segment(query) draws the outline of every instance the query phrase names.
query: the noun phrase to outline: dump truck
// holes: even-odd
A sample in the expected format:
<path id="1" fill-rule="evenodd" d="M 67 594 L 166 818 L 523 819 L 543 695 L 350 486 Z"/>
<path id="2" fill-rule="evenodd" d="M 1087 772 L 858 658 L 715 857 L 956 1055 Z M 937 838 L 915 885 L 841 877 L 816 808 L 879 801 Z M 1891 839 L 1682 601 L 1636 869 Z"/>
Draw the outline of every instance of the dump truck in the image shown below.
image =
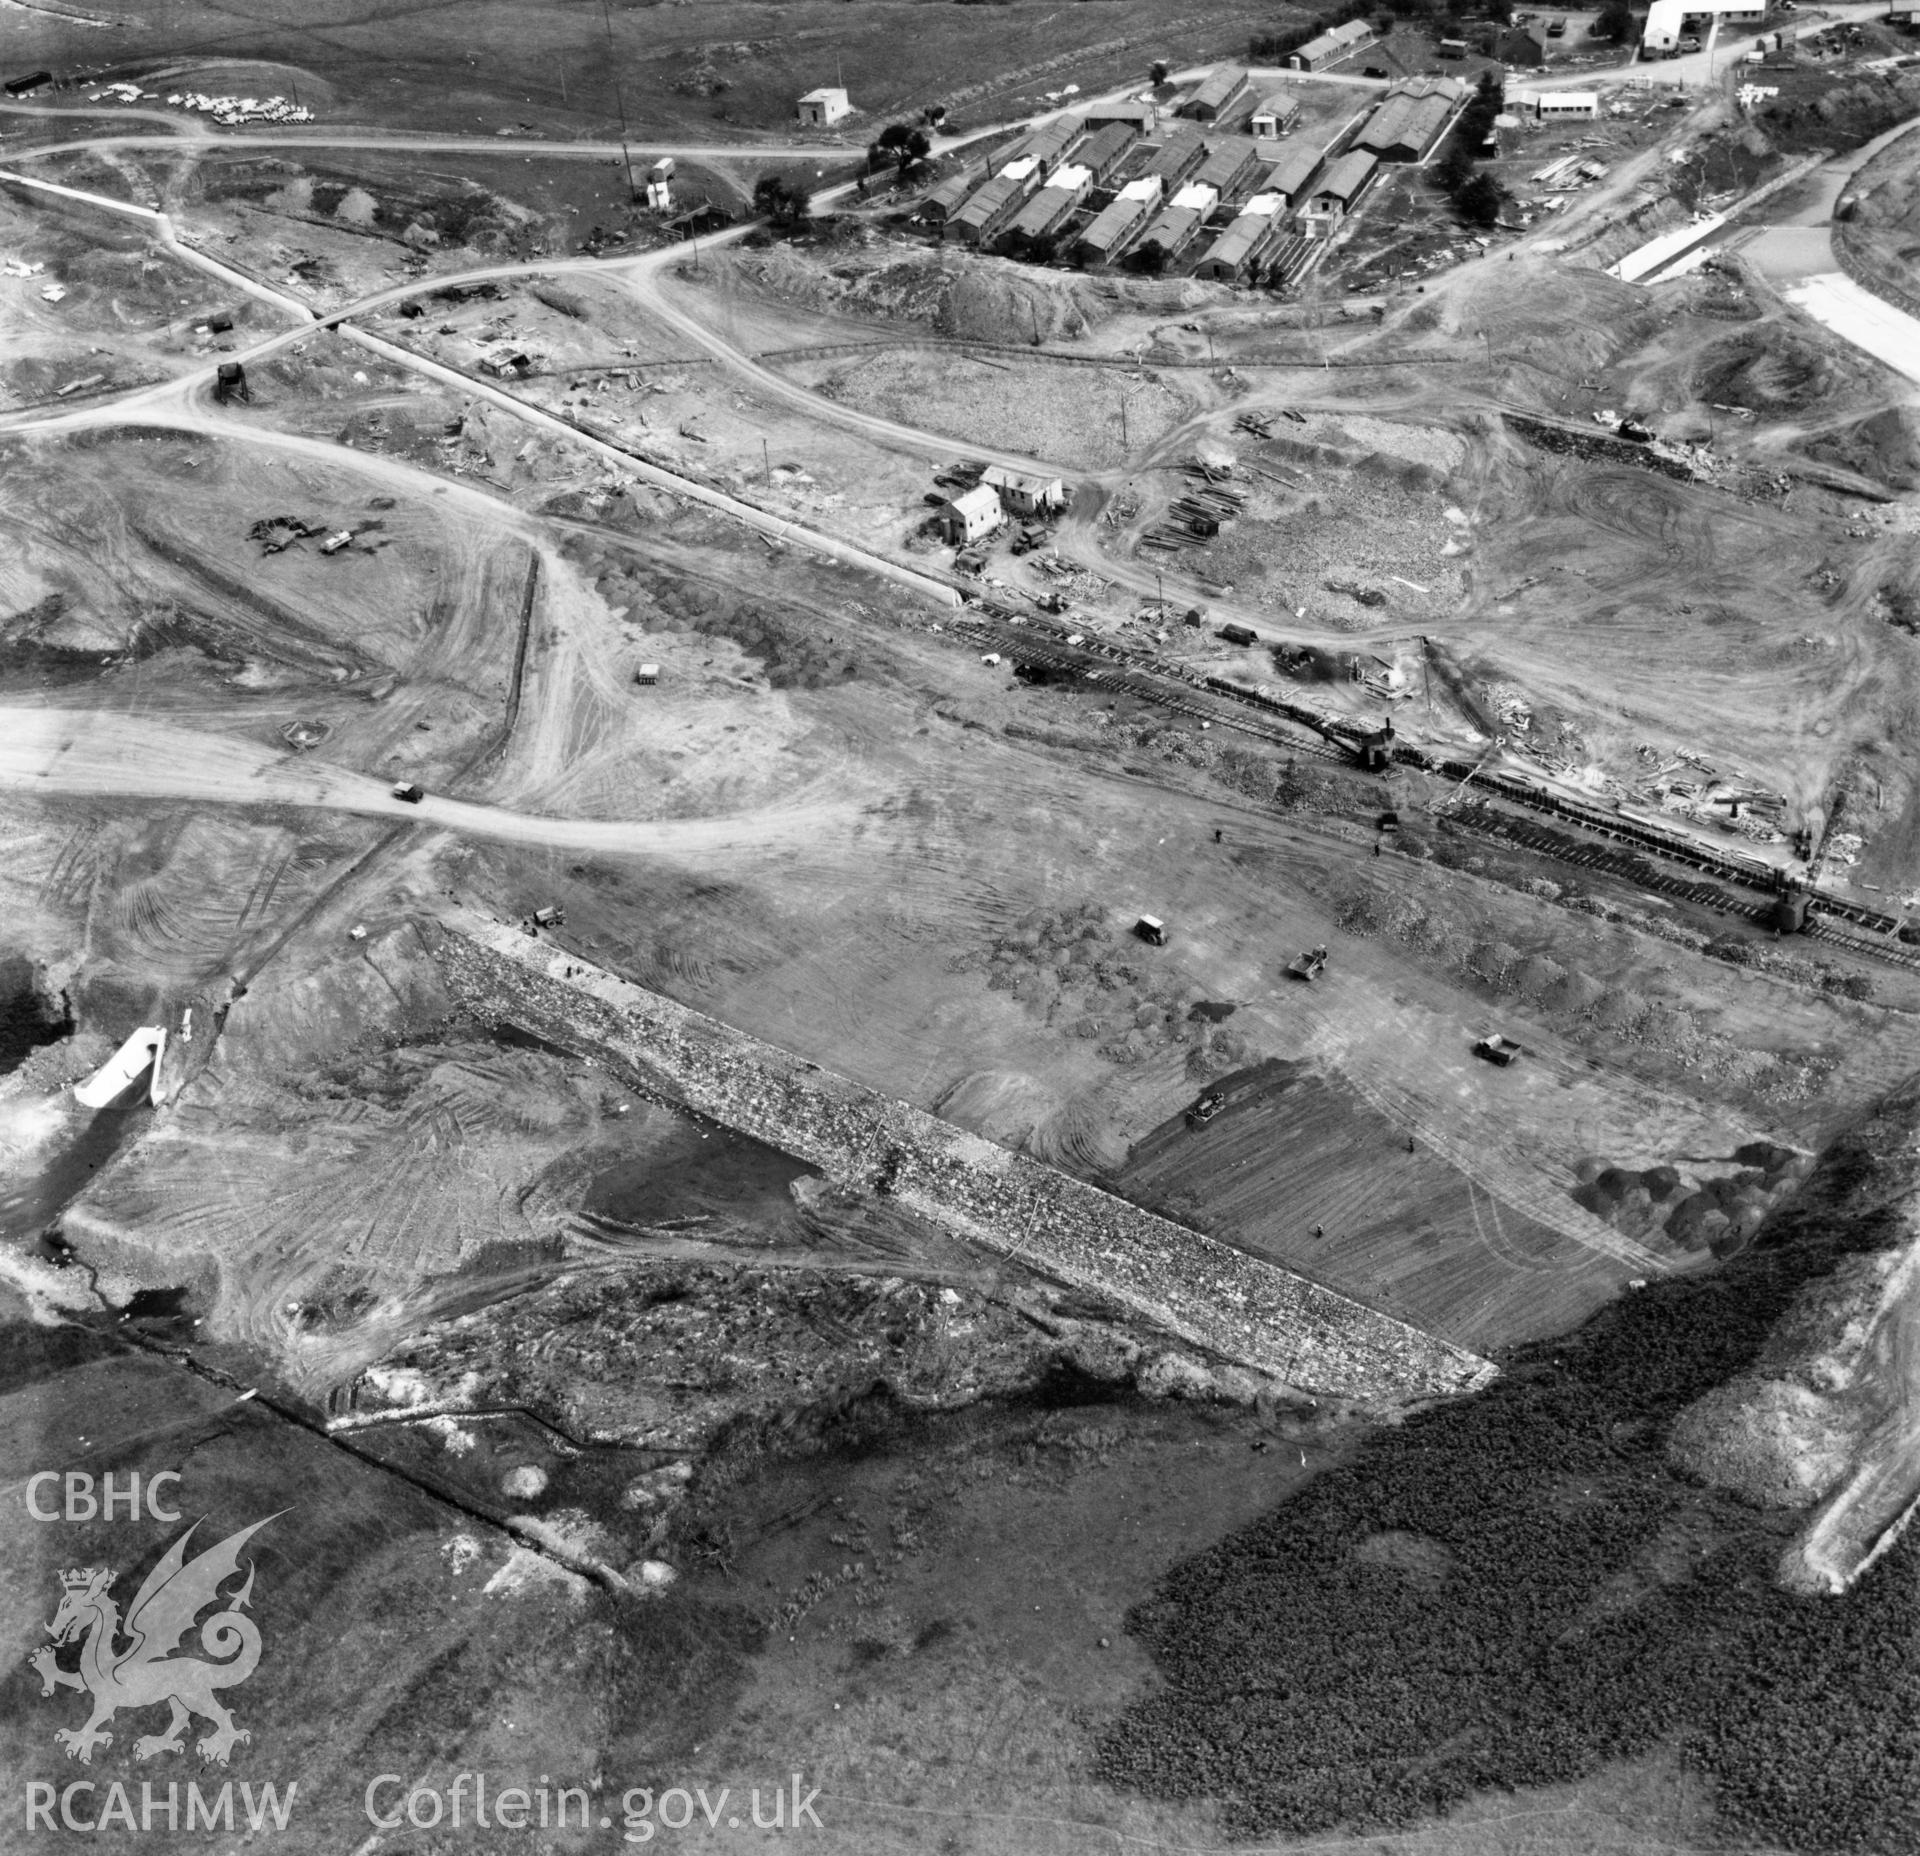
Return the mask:
<path id="1" fill-rule="evenodd" d="M 393 784 L 391 794 L 394 799 L 411 804 L 420 804 L 425 796 L 424 788 L 417 783 L 401 781 Z"/>
<path id="2" fill-rule="evenodd" d="M 1163 921 L 1150 915 L 1142 915 L 1136 923 L 1133 932 L 1140 939 L 1150 945 L 1166 946 L 1168 938 L 1166 927 Z"/>
<path id="3" fill-rule="evenodd" d="M 1310 982 L 1318 978 L 1325 967 L 1329 953 L 1325 946 L 1319 946 L 1303 953 L 1292 962 L 1287 970 L 1292 977 Z"/>
<path id="4" fill-rule="evenodd" d="M 1510 1066 L 1521 1053 L 1521 1046 L 1501 1034 L 1495 1033 L 1481 1038 L 1474 1043 L 1473 1052 L 1477 1057 L 1501 1067 Z"/>
<path id="5" fill-rule="evenodd" d="M 1188 1110 L 1186 1118 L 1189 1127 L 1199 1127 L 1209 1122 L 1224 1108 L 1226 1099 L 1221 1091 L 1209 1091 L 1201 1096 Z"/>
<path id="6" fill-rule="evenodd" d="M 321 543 L 320 552 L 324 555 L 334 555 L 349 546 L 353 539 L 352 530 L 342 529 L 331 534 Z"/>

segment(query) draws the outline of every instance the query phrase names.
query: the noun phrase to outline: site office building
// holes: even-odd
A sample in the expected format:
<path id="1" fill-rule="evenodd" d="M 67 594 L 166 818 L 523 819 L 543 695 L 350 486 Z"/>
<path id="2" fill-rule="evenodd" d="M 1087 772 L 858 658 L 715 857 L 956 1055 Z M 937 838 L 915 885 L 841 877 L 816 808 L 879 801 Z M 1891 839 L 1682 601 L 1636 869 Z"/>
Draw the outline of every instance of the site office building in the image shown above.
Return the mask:
<path id="1" fill-rule="evenodd" d="M 962 547 L 984 538 L 999 528 L 1004 518 L 1000 497 L 994 488 L 983 483 L 947 501 L 940 511 L 941 526 L 949 544 Z"/>
<path id="2" fill-rule="evenodd" d="M 1362 21 L 1350 21 L 1332 29 L 1300 47 L 1287 61 L 1292 68 L 1309 72 L 1321 70 L 1349 56 L 1359 46 L 1369 42 L 1375 37 L 1369 24 Z"/>
<path id="3" fill-rule="evenodd" d="M 1099 268 L 1116 262 L 1158 207 L 1165 189 L 1159 176 L 1148 174 L 1127 183 L 1109 205 L 1100 212 L 1087 227 L 1074 248 L 1074 261 L 1086 268 Z"/>
<path id="4" fill-rule="evenodd" d="M 1376 176 L 1378 164 L 1373 156 L 1355 149 L 1340 157 L 1317 184 L 1302 210 L 1302 218 L 1329 238 L 1347 214 L 1352 211 Z"/>
<path id="5" fill-rule="evenodd" d="M 1759 24 L 1765 20 L 1767 7 L 1752 0 L 1655 0 L 1647 14 L 1642 37 L 1642 56 L 1665 57 L 1677 54 L 1683 37 L 1705 32 L 1716 24 Z"/>
<path id="6" fill-rule="evenodd" d="M 843 87 L 822 87 L 805 94 L 798 101 L 798 120 L 803 127 L 816 128 L 832 127 L 852 114 L 848 93 Z"/>
<path id="7" fill-rule="evenodd" d="M 1251 272 L 1277 244 L 1285 228 L 1284 204 L 1279 193 L 1267 192 L 1250 199 L 1196 268 L 1195 276 L 1235 285 L 1243 283 Z"/>
<path id="8" fill-rule="evenodd" d="M 1195 120 L 1211 122 L 1230 116 L 1246 101 L 1249 90 L 1248 71 L 1237 67 L 1223 66 L 1214 68 L 1177 112 Z"/>
<path id="9" fill-rule="evenodd" d="M 1045 172 L 1079 142 L 1085 134 L 1085 119 L 1063 116 L 1023 139 L 997 157 L 995 172 L 957 206 L 946 209 L 942 221 L 949 232 L 962 243 L 979 245 L 991 238 L 1039 187 Z"/>
<path id="10" fill-rule="evenodd" d="M 1289 91 L 1280 91 L 1272 94 L 1256 105 L 1249 118 L 1248 129 L 1251 135 L 1260 139 L 1278 139 L 1291 131 L 1300 117 L 1302 106 L 1298 95 Z"/>

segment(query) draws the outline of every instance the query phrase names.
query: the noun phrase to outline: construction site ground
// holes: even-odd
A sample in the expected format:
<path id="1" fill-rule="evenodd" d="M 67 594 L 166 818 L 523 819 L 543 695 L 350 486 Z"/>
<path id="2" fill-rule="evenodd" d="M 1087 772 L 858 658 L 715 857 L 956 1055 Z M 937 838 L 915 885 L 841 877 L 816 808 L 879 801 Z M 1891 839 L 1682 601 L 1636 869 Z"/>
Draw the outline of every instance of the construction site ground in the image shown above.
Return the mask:
<path id="1" fill-rule="evenodd" d="M 1432 1387 L 1412 1377 L 1353 1395 L 1154 1324 L 1120 1279 L 1074 1281 L 894 1197 L 888 1154 L 846 1178 L 450 980 L 447 937 L 478 917 L 521 931 L 557 988 L 604 974 L 1182 1226 L 1495 1367 L 1652 1284 L 1709 1281 L 1793 1204 L 1817 1157 L 1913 1068 L 1920 791 L 1910 763 L 1920 586 L 1912 385 L 1781 294 L 1827 192 L 1784 194 L 1768 265 L 1723 244 L 1710 269 L 1644 288 L 1544 246 L 1574 225 L 1627 245 L 1610 188 L 1384 296 L 1102 281 L 931 251 L 846 195 L 819 203 L 826 229 L 673 243 L 626 199 L 605 104 L 558 103 L 599 80 L 606 26 L 569 15 L 517 90 L 466 64 L 533 31 L 520 13 L 421 15 L 381 91 L 359 25 L 302 40 L 297 79 L 337 146 L 222 131 L 165 108 L 0 106 L 0 165 L 82 197 L 0 178 L 0 889 L 29 1037 L 0 1080 L 11 1462 L 183 1469 L 182 1509 L 237 1528 L 301 1495 L 260 1575 L 277 1663 L 248 1689 L 255 1776 L 313 1775 L 301 1849 L 354 1848 L 366 1760 L 760 1783 L 806 1769 L 846 1849 L 1104 1849 L 1117 1835 L 1201 1848 L 1229 1834 L 1220 1796 L 1176 1802 L 1094 1777 L 1101 1728 L 1160 1678 L 1125 1619 L 1170 1569 L 1342 1467 Z M 634 157 L 693 142 L 686 183 L 739 205 L 792 143 L 769 132 L 837 46 L 857 95 L 1014 115 L 1137 78 L 1142 58 L 1242 43 L 1246 15 L 1147 16 L 1080 8 L 1058 47 L 1025 14 L 929 8 L 924 45 L 789 9 L 775 54 L 714 17 L 628 16 Z M 1420 1850 L 1546 1852 L 1715 1835 L 1707 1788 L 1663 1753 L 1473 1804 L 1403 1833 Z M 936 501 L 986 463 L 1062 476 L 1070 503 L 1033 550 L 1002 529 L 973 577 L 929 526 Z M 1907 1426 L 1890 1414 L 1863 1443 L 1819 1570 L 1844 1585 L 1894 1527 L 1915 1484 Z M 61 1565 L 132 1562 L 106 1531 L 35 1529 L 15 1512 L 9 1654 L 40 1642 Z M 170 1031 L 154 1090 L 91 1119 L 71 1089 L 141 1024 Z M 1885 924 L 1781 936 L 1767 868 L 1807 869 L 1793 834 L 1818 846 L 1820 896 Z M 66 1775 L 46 1705 L 23 1682 L 5 1714 L 8 1783 Z M 293 82 L 269 61 L 143 69 L 146 87 Z M 1516 778 L 1590 808 L 1568 823 L 1439 765 Z M 1634 866 L 1595 823 L 1630 815 L 1671 837 Z M 1405 758 L 1362 773 L 1351 731 L 1389 718 Z M 459 146 L 530 117 L 566 152 Z M 1699 877 L 1708 851 L 1760 858 L 1744 879 Z M 1321 709 L 1314 728 L 1232 694 Z M 1905 1359 L 1897 1308 L 1875 1359 Z"/>

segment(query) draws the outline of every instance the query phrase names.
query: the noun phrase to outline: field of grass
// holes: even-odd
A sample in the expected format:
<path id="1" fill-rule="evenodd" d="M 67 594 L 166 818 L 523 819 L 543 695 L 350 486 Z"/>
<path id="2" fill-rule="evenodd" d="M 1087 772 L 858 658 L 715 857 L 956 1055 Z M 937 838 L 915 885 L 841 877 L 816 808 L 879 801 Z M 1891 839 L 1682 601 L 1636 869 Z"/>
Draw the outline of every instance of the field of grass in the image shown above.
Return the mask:
<path id="1" fill-rule="evenodd" d="M 275 0 L 238 26 L 231 12 L 189 0 L 176 0 L 111 39 L 40 13 L 12 26 L 17 62 L 41 60 L 62 70 L 137 72 L 160 67 L 199 87 L 199 68 L 252 60 L 280 69 L 250 75 L 250 92 L 296 84 L 323 115 L 424 128 L 486 130 L 525 121 L 553 135 L 617 134 L 623 112 L 633 135 L 720 136 L 730 129 L 791 130 L 797 97 L 816 86 L 844 84 L 861 114 L 845 127 L 859 141 L 889 115 L 945 103 L 958 121 L 986 121 L 1040 105 L 1043 93 L 1073 83 L 1090 92 L 1140 78 L 1157 57 L 1180 65 L 1244 50 L 1250 30 L 1308 17 L 1316 10 L 1224 4 L 1172 12 L 1147 0 L 1055 8 L 1029 0 L 983 10 L 939 0 L 804 0 L 795 6 L 712 0 L 671 8 L 628 3 L 614 8 L 485 0 L 400 6 L 369 17 L 344 8 L 329 19 L 289 0 Z"/>

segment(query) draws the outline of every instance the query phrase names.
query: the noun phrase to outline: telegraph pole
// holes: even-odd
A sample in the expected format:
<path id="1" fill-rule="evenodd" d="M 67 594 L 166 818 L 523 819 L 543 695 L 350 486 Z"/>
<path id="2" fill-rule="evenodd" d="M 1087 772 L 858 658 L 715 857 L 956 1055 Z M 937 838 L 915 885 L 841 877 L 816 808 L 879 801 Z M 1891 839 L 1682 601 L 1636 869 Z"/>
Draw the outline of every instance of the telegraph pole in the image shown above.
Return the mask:
<path id="1" fill-rule="evenodd" d="M 629 205 L 637 192 L 628 142 L 628 128 L 624 105 L 623 91 L 618 74 L 618 64 L 611 24 L 610 0 L 602 0 L 603 16 L 609 56 L 609 67 L 612 74 L 621 129 L 621 146 L 629 187 Z"/>

